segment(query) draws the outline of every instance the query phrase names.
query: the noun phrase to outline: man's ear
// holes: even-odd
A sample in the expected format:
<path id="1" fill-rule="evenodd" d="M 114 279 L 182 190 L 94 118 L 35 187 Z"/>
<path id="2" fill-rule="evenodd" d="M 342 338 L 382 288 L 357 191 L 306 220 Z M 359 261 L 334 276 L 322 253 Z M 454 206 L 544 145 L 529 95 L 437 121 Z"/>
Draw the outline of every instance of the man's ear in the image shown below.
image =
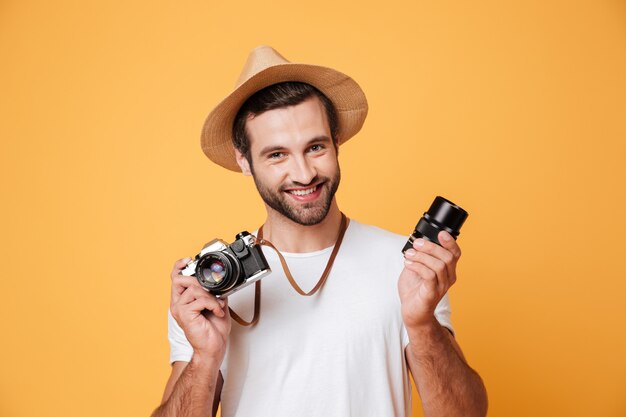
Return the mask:
<path id="1" fill-rule="evenodd" d="M 235 148 L 235 152 L 236 160 L 241 169 L 242 173 L 247 176 L 251 176 L 252 175 L 248 160 L 245 157 L 239 150 Z"/>

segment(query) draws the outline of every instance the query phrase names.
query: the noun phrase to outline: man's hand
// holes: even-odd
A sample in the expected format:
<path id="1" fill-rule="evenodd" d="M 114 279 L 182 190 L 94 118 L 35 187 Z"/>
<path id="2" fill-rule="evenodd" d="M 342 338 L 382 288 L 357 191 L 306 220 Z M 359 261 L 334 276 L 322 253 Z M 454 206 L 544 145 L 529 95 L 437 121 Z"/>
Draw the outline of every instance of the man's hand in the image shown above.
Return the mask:
<path id="1" fill-rule="evenodd" d="M 443 246 L 421 239 L 415 239 L 412 249 L 405 251 L 405 265 L 398 282 L 398 288 L 402 306 L 402 314 L 405 325 L 409 328 L 413 328 L 432 323 L 436 306 L 456 280 L 456 266 L 462 251 L 449 233 L 441 231 L 437 237 Z"/>
<path id="2" fill-rule="evenodd" d="M 176 262 L 171 273 L 172 283 L 170 309 L 173 317 L 183 330 L 194 351 L 194 355 L 198 355 L 206 359 L 214 360 L 220 363 L 223 359 L 231 326 L 227 300 L 219 299 L 202 288 L 194 276 L 181 276 L 180 272 L 186 265 L 188 259 L 181 259 Z"/>

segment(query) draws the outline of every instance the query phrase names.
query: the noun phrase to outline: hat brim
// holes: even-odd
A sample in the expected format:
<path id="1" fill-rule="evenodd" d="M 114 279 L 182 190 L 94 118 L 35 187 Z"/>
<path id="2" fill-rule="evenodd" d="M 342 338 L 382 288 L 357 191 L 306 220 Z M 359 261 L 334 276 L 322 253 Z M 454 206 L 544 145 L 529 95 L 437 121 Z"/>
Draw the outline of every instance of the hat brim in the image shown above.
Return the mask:
<path id="1" fill-rule="evenodd" d="M 201 147 L 206 156 L 214 162 L 230 170 L 240 172 L 240 168 L 236 161 L 232 137 L 233 124 L 237 113 L 242 105 L 251 95 L 264 88 L 277 83 L 291 81 L 307 83 L 315 87 L 330 99 L 336 108 L 338 120 L 338 143 L 342 144 L 355 135 L 361 128 L 367 115 L 368 109 L 367 99 L 360 87 L 353 79 L 342 73 L 330 68 L 306 64 L 292 63 L 285 63 L 269 67 L 259 72 L 244 82 L 216 106 L 206 119 L 201 133 Z"/>

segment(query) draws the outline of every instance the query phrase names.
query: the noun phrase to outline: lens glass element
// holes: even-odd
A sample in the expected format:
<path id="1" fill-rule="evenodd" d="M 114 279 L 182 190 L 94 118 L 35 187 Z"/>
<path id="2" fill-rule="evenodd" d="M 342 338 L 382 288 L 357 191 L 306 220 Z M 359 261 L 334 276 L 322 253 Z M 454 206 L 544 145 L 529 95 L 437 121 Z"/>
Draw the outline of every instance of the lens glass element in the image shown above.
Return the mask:
<path id="1" fill-rule="evenodd" d="M 224 264 L 221 260 L 212 259 L 208 265 L 206 265 L 206 269 L 203 269 L 203 276 L 206 282 L 212 284 L 218 284 L 222 282 L 226 274 L 226 269 Z"/>
<path id="2" fill-rule="evenodd" d="M 233 270 L 233 262 L 229 260 L 227 255 L 221 252 L 210 252 L 202 257 L 198 263 L 196 270 L 196 275 L 198 278 L 201 285 L 210 291 L 220 289 L 231 286 L 231 281 L 239 274 L 235 264 L 235 270 Z"/>

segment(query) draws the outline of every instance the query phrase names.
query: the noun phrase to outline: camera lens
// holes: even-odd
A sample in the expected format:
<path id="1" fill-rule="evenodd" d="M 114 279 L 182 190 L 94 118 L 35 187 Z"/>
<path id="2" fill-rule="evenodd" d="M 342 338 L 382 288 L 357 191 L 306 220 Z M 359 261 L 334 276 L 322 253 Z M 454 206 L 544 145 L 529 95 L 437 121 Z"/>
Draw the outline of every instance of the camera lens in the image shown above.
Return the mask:
<path id="1" fill-rule="evenodd" d="M 221 261 L 217 260 L 211 260 L 211 262 L 206 268 L 202 270 L 203 277 L 206 282 L 213 284 L 217 284 L 221 283 L 226 275 L 226 266 Z"/>
<path id="2" fill-rule="evenodd" d="M 222 252 L 209 252 L 202 257 L 198 262 L 196 269 L 196 276 L 200 284 L 210 292 L 218 294 L 226 291 L 235 285 L 239 276 L 239 264 L 231 259 L 228 255 Z"/>
<path id="3" fill-rule="evenodd" d="M 445 198 L 437 196 L 429 209 L 419 221 L 416 226 L 414 231 L 402 251 L 403 252 L 412 247 L 414 240 L 420 238 L 431 241 L 439 245 L 438 234 L 441 230 L 446 230 L 455 240 L 460 233 L 460 229 L 469 214 L 466 211 Z"/>

